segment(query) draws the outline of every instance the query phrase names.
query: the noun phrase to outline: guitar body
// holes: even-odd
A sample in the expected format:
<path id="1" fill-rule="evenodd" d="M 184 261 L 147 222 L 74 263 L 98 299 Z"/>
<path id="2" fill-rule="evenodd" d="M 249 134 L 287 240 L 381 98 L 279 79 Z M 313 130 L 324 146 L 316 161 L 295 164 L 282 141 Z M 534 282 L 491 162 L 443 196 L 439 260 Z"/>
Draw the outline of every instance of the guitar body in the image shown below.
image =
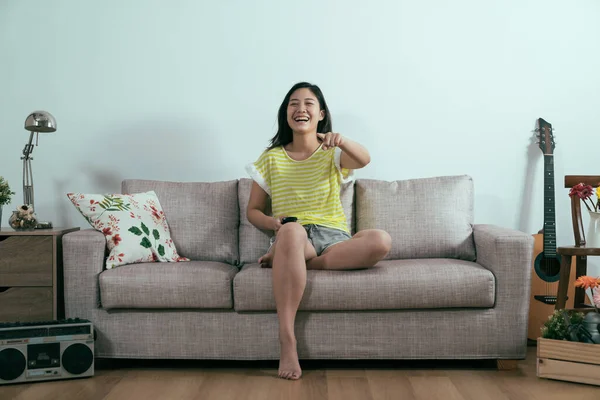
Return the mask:
<path id="1" fill-rule="evenodd" d="M 531 276 L 531 288 L 528 327 L 528 339 L 535 341 L 541 336 L 541 329 L 544 324 L 553 313 L 556 305 L 551 302 L 547 304 L 539 299 L 547 293 L 556 296 L 558 289 L 558 280 L 560 273 L 560 254 L 553 257 L 545 257 L 543 251 L 544 237 L 543 233 L 533 234 L 534 240 L 534 245 Z M 574 299 L 575 289 L 574 285 L 576 272 L 575 263 L 575 256 L 572 261 L 568 287 L 566 308 L 572 308 Z M 537 300 L 534 296 L 538 296 Z"/>
<path id="2" fill-rule="evenodd" d="M 528 325 L 528 339 L 535 341 L 541 336 L 541 329 L 544 324 L 553 313 L 556 306 L 560 273 L 561 256 L 557 254 L 556 247 L 555 198 L 554 187 L 554 162 L 553 151 L 555 147 L 555 143 L 551 124 L 539 117 L 537 130 L 539 140 L 538 144 L 544 155 L 543 220 L 543 227 L 538 234 L 534 234 L 534 250 L 532 263 L 530 303 Z M 575 257 L 573 257 L 568 288 L 566 308 L 573 307 L 575 290 L 574 285 L 576 272 Z"/>

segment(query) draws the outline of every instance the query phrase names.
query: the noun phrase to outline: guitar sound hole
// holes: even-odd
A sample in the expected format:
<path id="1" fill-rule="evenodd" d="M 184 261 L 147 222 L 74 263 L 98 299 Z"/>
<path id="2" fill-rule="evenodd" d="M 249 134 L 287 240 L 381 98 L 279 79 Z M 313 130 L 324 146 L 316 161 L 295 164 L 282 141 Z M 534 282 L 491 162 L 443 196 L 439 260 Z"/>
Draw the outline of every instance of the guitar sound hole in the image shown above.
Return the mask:
<path id="1" fill-rule="evenodd" d="M 547 282 L 555 282 L 559 280 L 560 274 L 560 259 L 557 257 L 559 256 L 550 258 L 543 255 L 541 252 L 535 260 L 535 270 L 538 276 L 543 280 Z"/>

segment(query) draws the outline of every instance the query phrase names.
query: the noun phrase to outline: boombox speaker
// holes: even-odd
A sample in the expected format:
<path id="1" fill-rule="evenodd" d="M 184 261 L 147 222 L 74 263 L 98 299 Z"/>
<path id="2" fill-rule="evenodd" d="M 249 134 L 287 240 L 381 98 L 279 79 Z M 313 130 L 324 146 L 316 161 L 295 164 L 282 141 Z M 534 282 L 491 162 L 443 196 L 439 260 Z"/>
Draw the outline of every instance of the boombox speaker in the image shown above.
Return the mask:
<path id="1" fill-rule="evenodd" d="M 85 377 L 94 376 L 94 334 L 93 327 L 90 321 L 76 318 L 56 321 L 30 322 L 0 323 L 0 385 L 4 384 Z"/>

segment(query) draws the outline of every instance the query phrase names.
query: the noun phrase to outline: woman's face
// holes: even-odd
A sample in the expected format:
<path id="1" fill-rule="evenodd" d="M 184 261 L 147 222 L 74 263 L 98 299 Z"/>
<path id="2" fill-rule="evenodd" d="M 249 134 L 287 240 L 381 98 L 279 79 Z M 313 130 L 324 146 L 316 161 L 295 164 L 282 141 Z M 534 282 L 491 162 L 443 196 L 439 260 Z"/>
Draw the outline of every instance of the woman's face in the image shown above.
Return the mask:
<path id="1" fill-rule="evenodd" d="M 295 90 L 290 97 L 287 109 L 287 121 L 292 130 L 297 133 L 305 133 L 316 132 L 318 124 L 324 117 L 324 111 L 320 110 L 320 106 L 318 100 L 312 91 L 308 87 Z"/>

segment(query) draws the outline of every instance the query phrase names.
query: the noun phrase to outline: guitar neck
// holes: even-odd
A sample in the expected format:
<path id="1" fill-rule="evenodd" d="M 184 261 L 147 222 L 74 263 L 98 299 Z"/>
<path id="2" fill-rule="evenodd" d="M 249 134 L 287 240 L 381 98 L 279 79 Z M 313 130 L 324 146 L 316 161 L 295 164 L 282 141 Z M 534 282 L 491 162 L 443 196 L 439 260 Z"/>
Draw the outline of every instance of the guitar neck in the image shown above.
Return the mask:
<path id="1" fill-rule="evenodd" d="M 555 213 L 555 200 L 553 155 L 544 155 L 544 205 L 543 252 L 546 257 L 556 257 L 556 236 Z"/>

